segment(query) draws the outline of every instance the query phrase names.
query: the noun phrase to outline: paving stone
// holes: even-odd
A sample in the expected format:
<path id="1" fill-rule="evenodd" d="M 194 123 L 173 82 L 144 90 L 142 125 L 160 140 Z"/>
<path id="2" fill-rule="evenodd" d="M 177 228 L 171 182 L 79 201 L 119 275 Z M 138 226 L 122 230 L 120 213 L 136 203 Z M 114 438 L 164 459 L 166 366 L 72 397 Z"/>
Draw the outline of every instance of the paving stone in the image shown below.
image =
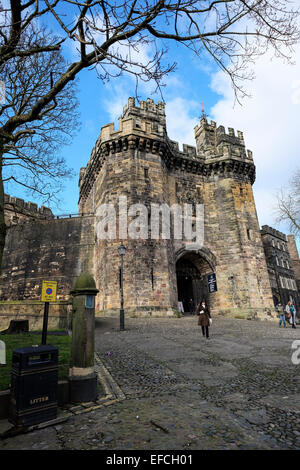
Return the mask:
<path id="1" fill-rule="evenodd" d="M 216 318 L 211 333 L 211 340 L 209 352 L 194 325 L 196 319 L 189 317 L 174 320 L 158 318 L 151 322 L 140 319 L 126 319 L 126 336 L 112 328 L 118 320 L 106 320 L 110 335 L 104 335 L 105 328 L 96 329 L 96 351 L 109 373 L 108 379 L 125 395 L 124 399 L 111 398 L 106 406 L 102 406 L 82 414 L 83 406 L 77 409 L 78 414 L 55 426 L 0 441 L 0 449 L 81 449 L 150 450 L 173 449 L 299 449 L 300 409 L 298 368 L 290 360 L 292 340 L 300 338 L 300 330 L 280 330 L 272 323 L 235 320 Z M 261 362 L 259 354 L 263 347 L 265 356 L 284 358 L 283 365 L 278 360 Z M 222 356 L 221 343 L 225 346 L 226 354 Z M 110 356 L 105 355 L 105 351 L 114 351 Z M 245 352 L 240 355 L 242 343 Z M 155 347 L 151 350 L 151 338 Z M 211 379 L 217 369 L 219 373 Z M 246 350 L 252 353 L 247 357 Z"/>

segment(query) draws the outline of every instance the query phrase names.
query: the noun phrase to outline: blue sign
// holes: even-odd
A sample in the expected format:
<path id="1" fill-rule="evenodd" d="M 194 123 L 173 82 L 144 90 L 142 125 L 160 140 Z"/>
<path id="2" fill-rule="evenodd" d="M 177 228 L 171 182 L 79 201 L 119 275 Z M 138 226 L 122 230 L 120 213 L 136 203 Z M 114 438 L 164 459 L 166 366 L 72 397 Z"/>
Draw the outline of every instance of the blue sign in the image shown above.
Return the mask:
<path id="1" fill-rule="evenodd" d="M 207 275 L 208 287 L 208 291 L 209 293 L 216 292 L 217 290 L 216 274 L 214 273 Z"/>

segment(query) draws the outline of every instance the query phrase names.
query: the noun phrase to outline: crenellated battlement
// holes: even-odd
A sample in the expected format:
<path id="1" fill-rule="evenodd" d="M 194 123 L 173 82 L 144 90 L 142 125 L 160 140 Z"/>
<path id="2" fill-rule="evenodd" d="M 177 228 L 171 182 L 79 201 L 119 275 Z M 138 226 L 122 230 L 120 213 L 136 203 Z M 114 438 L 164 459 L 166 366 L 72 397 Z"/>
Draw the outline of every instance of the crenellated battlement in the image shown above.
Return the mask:
<path id="1" fill-rule="evenodd" d="M 280 239 L 286 242 L 287 242 L 287 238 L 285 234 L 267 225 L 263 225 L 260 232 L 261 232 L 261 235 L 265 235 L 267 234 Z"/>
<path id="2" fill-rule="evenodd" d="M 206 159 L 225 157 L 229 158 L 234 157 L 249 160 L 253 160 L 252 152 L 246 149 L 244 139 L 243 132 L 237 130 L 236 132 L 233 128 L 229 127 L 227 133 L 223 125 L 217 126 L 215 121 L 208 122 L 206 117 L 202 117 L 199 125 L 194 128 L 198 154 L 204 154 Z"/>
<path id="3" fill-rule="evenodd" d="M 163 123 L 165 123 L 165 104 L 159 100 L 157 104 L 155 104 L 153 99 L 149 98 L 145 100 L 140 101 L 140 105 L 136 106 L 135 98 L 131 97 L 128 100 L 128 104 L 123 107 L 123 118 L 131 114 L 135 114 L 142 115 L 146 113 L 152 115 L 152 117 L 158 119 Z"/>
<path id="4" fill-rule="evenodd" d="M 13 225 L 17 223 L 23 223 L 33 218 L 44 219 L 50 219 L 55 218 L 50 208 L 43 206 L 39 207 L 36 203 L 31 202 L 27 202 L 20 198 L 10 196 L 6 194 L 4 196 L 4 202 L 5 220 L 7 225 Z"/>
<path id="5" fill-rule="evenodd" d="M 166 133 L 166 127 L 165 106 L 163 102 L 158 102 L 156 105 L 153 100 L 149 98 L 145 101 L 141 101 L 139 106 L 136 106 L 135 99 L 130 97 L 128 100 L 128 104 L 124 106 L 122 115 L 119 118 L 119 128 L 115 129 L 114 123 L 109 123 L 101 128 L 100 139 L 101 143 L 114 139 L 118 139 L 133 133 L 137 134 L 146 135 L 153 138 L 163 138 Z"/>
<path id="6" fill-rule="evenodd" d="M 155 155 L 163 161 L 169 169 L 204 175 L 208 178 L 217 174 L 226 177 L 230 175 L 249 181 L 253 184 L 255 177 L 255 168 L 253 163 L 252 152 L 245 148 L 243 133 L 230 128 L 226 131 L 224 126 L 219 126 L 213 121 L 208 122 L 205 116 L 201 118 L 200 125 L 195 127 L 196 147 L 183 143 L 181 151 L 179 143 L 168 138 L 166 126 L 165 106 L 163 102 L 154 103 L 150 98 L 137 104 L 134 98 L 130 97 L 123 109 L 123 113 L 119 118 L 118 130 L 113 122 L 102 127 L 100 134 L 92 151 L 91 156 L 86 167 L 81 169 L 79 179 L 80 195 L 79 200 L 86 198 L 107 158 L 112 155 L 134 155 L 136 150 L 151 159 Z"/>
<path id="7" fill-rule="evenodd" d="M 175 152 L 183 157 L 191 158 L 196 159 L 197 157 L 197 151 L 195 146 L 193 146 L 186 144 L 182 144 L 182 150 L 180 150 L 179 146 L 179 142 L 168 139 L 168 141 L 173 151 Z"/>

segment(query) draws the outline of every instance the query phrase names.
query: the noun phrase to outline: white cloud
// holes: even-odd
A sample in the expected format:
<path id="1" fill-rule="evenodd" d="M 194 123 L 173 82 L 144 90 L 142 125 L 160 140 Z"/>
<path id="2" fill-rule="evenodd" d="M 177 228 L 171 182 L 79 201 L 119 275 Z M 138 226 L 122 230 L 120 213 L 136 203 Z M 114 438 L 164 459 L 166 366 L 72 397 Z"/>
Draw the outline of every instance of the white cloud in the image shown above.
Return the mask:
<path id="1" fill-rule="evenodd" d="M 300 143 L 299 125 L 300 121 L 300 43 L 295 47 L 295 65 L 290 65 L 277 58 L 272 59 L 268 53 L 258 59 L 255 65 L 256 78 L 249 84 L 247 91 L 251 93 L 251 98 L 244 98 L 242 107 L 238 104 L 233 106 L 234 101 L 233 94 L 229 81 L 221 71 L 212 76 L 212 89 L 222 96 L 210 112 L 211 118 L 226 127 L 231 127 L 244 132 L 246 147 L 252 150 L 256 167 L 257 178 L 253 188 L 260 224 L 275 225 L 275 219 L 273 209 L 276 205 L 276 199 L 275 194 L 280 187 L 288 185 L 294 169 L 300 165 L 299 153 Z M 288 231 L 287 227 L 282 225 L 281 230 Z"/>
<path id="2" fill-rule="evenodd" d="M 166 104 L 166 115 L 168 136 L 173 140 L 190 145 L 195 146 L 194 127 L 198 124 L 197 113 L 199 114 L 199 105 L 197 102 L 184 99 L 180 97 L 176 97 L 172 100 L 168 100 Z"/>
<path id="3" fill-rule="evenodd" d="M 181 145 L 184 144 L 195 146 L 194 128 L 199 122 L 199 103 L 195 101 L 182 98 L 180 95 L 184 85 L 176 75 L 168 79 L 167 95 L 172 97 L 172 99 L 166 99 L 166 121 L 168 136 L 173 140 L 178 141 Z M 135 90 L 132 85 L 132 81 L 128 78 L 124 79 L 114 83 L 110 83 L 106 85 L 107 89 L 107 98 L 105 101 L 106 108 L 112 122 L 118 127 L 118 117 L 122 114 L 124 105 L 127 104 L 129 96 L 135 96 Z M 151 96 L 150 88 L 151 84 L 141 83 L 139 95 L 143 94 L 141 100 L 150 97 L 156 102 L 162 98 L 159 95 Z"/>
<path id="4" fill-rule="evenodd" d="M 107 98 L 104 102 L 105 106 L 110 117 L 110 121 L 117 123 L 119 117 L 122 114 L 124 105 L 126 105 L 129 97 L 127 85 L 122 85 L 119 79 L 119 84 L 113 85 L 105 85 L 107 89 Z"/>

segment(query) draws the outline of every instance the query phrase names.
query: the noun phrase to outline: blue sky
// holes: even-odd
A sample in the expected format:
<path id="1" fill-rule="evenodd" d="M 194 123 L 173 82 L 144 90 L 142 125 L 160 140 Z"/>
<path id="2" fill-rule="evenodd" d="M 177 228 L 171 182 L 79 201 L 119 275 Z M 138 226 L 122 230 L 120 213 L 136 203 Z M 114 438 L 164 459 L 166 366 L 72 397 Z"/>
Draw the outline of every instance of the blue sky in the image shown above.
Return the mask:
<path id="1" fill-rule="evenodd" d="M 299 130 L 300 116 L 300 45 L 296 45 L 294 53 L 295 65 L 289 65 L 281 60 L 272 58 L 269 51 L 252 65 L 257 78 L 245 84 L 245 88 L 253 96 L 242 100 L 242 106 L 235 102 L 229 80 L 213 63 L 203 56 L 202 62 L 185 48 L 172 44 L 167 60 L 178 62 L 177 69 L 166 78 L 163 96 L 166 103 L 167 127 L 170 138 L 179 142 L 194 145 L 193 128 L 199 121 L 201 113 L 201 100 L 209 117 L 226 128 L 231 127 L 244 132 L 246 147 L 252 150 L 257 172 L 257 178 L 253 187 L 259 221 L 260 225 L 269 224 L 288 234 L 288 227 L 284 224 L 279 225 L 275 223 L 276 192 L 282 187 L 288 187 L 293 171 L 299 164 L 300 134 Z M 85 70 L 79 77 L 79 92 L 80 110 L 82 126 L 80 130 L 74 137 L 72 144 L 61 149 L 61 153 L 75 172 L 75 177 L 65 183 L 65 189 L 60 195 L 60 203 L 49 205 L 55 214 L 77 213 L 78 191 L 78 177 L 80 168 L 87 165 L 92 149 L 102 126 L 110 122 L 116 122 L 129 96 L 135 96 L 135 81 L 129 76 L 123 76 L 104 84 L 98 78 L 94 70 Z M 139 89 L 140 99 L 152 98 L 156 101 L 161 99 L 160 93 L 153 94 L 154 85 L 142 83 Z M 40 200 L 26 194 L 21 187 L 9 187 L 7 191 L 12 195 L 36 202 L 40 205 Z M 64 51 L 67 59 L 71 60 L 76 57 L 76 49 L 68 46 Z M 147 57 L 151 52 L 141 46 L 140 54 Z"/>

